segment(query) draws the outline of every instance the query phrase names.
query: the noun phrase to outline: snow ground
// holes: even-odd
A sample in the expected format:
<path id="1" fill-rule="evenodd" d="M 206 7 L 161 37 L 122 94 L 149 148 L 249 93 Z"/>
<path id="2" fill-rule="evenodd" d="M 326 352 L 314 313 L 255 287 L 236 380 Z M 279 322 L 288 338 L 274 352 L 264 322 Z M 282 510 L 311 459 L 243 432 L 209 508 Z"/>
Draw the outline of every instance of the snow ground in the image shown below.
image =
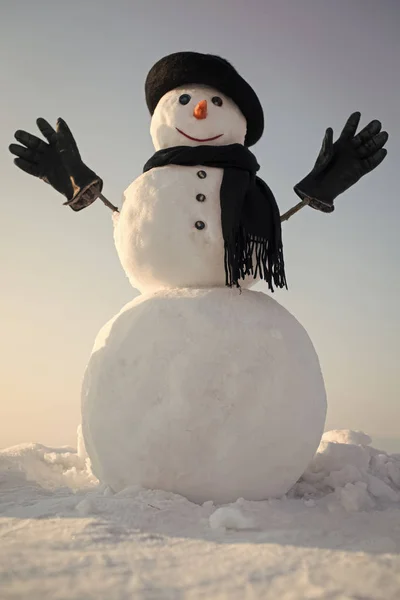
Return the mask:
<path id="1" fill-rule="evenodd" d="M 302 478 L 284 498 L 258 502 L 239 499 L 233 505 L 218 507 L 207 501 L 201 506 L 168 492 L 129 488 L 117 494 L 99 484 L 91 474 L 89 462 L 80 443 L 77 452 L 70 448 L 50 448 L 37 444 L 26 444 L 0 451 L 0 595 L 2 600 L 37 599 L 117 600 L 132 599 L 271 599 L 388 600 L 400 598 L 400 455 L 391 455 L 373 448 L 366 434 L 343 430 L 326 433 L 312 463 Z"/>

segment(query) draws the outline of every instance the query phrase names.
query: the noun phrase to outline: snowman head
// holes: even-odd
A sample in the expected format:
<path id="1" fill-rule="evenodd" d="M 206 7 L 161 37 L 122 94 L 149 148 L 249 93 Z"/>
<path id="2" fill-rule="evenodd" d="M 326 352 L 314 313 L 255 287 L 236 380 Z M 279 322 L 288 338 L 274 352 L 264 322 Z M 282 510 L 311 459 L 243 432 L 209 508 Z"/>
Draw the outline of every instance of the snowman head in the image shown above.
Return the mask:
<path id="1" fill-rule="evenodd" d="M 238 107 L 231 99 L 214 88 L 206 86 L 181 86 L 168 92 L 161 98 L 156 107 L 152 117 L 150 132 L 156 150 L 177 146 L 218 145 L 225 145 L 237 143 L 244 144 L 247 130 L 247 121 Z"/>
<path id="2" fill-rule="evenodd" d="M 152 116 L 151 133 L 156 150 L 179 145 L 195 146 L 203 144 L 216 145 L 225 145 L 238 143 L 250 146 L 256 143 L 263 133 L 264 123 L 263 111 L 258 98 L 251 86 L 243 79 L 229 62 L 217 56 L 192 52 L 178 52 L 160 59 L 149 71 L 145 84 L 146 102 Z"/>

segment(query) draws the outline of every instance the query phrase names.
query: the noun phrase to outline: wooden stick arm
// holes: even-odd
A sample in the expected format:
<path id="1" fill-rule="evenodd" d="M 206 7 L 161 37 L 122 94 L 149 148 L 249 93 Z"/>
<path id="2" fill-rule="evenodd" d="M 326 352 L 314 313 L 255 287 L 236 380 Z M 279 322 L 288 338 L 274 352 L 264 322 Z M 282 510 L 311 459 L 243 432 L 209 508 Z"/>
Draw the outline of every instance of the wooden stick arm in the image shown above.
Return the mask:
<path id="1" fill-rule="evenodd" d="M 308 205 L 309 204 L 309 200 L 310 199 L 306 198 L 296 205 L 290 209 L 285 213 L 281 216 L 281 222 L 283 222 L 287 220 L 292 216 L 302 209 L 303 207 Z"/>
<path id="2" fill-rule="evenodd" d="M 99 197 L 104 204 L 113 211 L 115 212 L 119 212 L 119 209 L 110 202 L 100 193 Z"/>
<path id="3" fill-rule="evenodd" d="M 292 216 L 309 204 L 309 199 L 304 199 L 296 205 L 290 209 L 280 217 L 282 222 L 286 221 Z M 108 208 L 115 212 L 119 212 L 119 209 L 106 199 L 104 195 L 100 193 L 99 198 Z"/>
<path id="4" fill-rule="evenodd" d="M 305 199 L 290 209 L 280 217 L 282 222 L 286 221 L 292 216 L 302 209 L 304 207 L 308 205 L 309 203 L 308 199 Z M 114 212 L 119 212 L 119 209 L 110 202 L 100 193 L 99 197 L 104 204 Z"/>

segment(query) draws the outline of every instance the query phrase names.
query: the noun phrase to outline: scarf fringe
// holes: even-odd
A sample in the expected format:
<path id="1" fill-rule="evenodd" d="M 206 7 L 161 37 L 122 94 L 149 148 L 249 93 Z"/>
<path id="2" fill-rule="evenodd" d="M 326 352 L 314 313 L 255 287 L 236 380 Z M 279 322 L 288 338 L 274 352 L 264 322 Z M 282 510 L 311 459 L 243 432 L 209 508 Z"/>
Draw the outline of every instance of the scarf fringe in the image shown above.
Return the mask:
<path id="1" fill-rule="evenodd" d="M 230 287 L 236 286 L 240 288 L 239 280 L 251 275 L 255 278 L 259 277 L 267 282 L 269 290 L 273 293 L 274 287 L 279 288 L 287 287 L 284 262 L 282 242 L 275 247 L 271 244 L 271 240 L 247 234 L 241 227 L 236 235 L 230 239 L 225 241 L 225 251 L 224 260 L 226 280 L 226 285 Z M 255 266 L 253 263 L 255 257 Z"/>

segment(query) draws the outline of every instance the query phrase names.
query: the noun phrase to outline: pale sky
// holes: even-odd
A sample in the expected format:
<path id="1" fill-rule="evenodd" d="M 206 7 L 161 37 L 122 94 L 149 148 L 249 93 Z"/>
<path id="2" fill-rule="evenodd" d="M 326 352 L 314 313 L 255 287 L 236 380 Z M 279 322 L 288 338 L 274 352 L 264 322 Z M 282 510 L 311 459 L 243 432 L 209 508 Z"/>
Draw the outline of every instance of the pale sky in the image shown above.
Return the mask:
<path id="1" fill-rule="evenodd" d="M 262 167 L 260 174 L 275 192 L 282 213 L 298 201 L 291 189 L 314 165 L 326 127 L 332 126 L 337 136 L 350 113 L 360 109 L 363 125 L 378 117 L 389 132 L 388 156 L 382 165 L 336 201 L 336 211 L 328 216 L 306 208 L 283 226 L 289 291 L 279 291 L 274 296 L 304 324 L 319 354 L 327 388 L 329 409 L 327 427 L 361 429 L 373 436 L 400 439 L 399 356 L 400 320 L 399 234 L 400 122 L 400 5 L 398 0 L 178 0 L 112 0 L 1 0 L 0 5 L 0 173 L 2 181 L 0 254 L 2 286 L 0 299 L 1 339 L 0 447 L 31 441 L 57 445 L 75 444 L 75 432 L 80 419 L 80 383 L 94 340 L 100 327 L 136 294 L 122 271 L 113 245 L 111 212 L 99 203 L 77 214 L 62 205 L 63 198 L 45 184 L 17 170 L 7 149 L 17 128 L 36 133 L 35 119 L 41 116 L 53 122 L 61 115 L 72 128 L 84 161 L 105 179 L 104 193 L 118 205 L 123 191 L 141 172 L 142 166 L 153 152 L 143 88 L 146 74 L 156 60 L 173 51 L 190 50 L 218 54 L 229 60 L 254 87 L 265 109 L 266 129 L 262 140 L 252 149 Z"/>

